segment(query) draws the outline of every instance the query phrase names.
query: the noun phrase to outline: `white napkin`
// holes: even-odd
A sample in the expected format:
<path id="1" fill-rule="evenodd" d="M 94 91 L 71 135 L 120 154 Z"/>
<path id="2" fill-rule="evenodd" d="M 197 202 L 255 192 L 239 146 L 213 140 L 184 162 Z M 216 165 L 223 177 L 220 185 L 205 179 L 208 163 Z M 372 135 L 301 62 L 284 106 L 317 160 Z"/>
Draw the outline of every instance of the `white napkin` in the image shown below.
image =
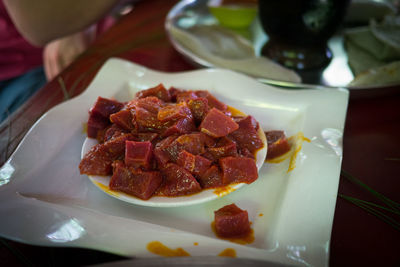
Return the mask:
<path id="1" fill-rule="evenodd" d="M 348 86 L 355 87 L 365 86 L 372 85 L 383 85 L 400 84 L 400 61 L 396 61 L 379 67 L 372 68 L 368 70 L 357 75 L 353 81 Z"/>
<path id="2" fill-rule="evenodd" d="M 384 20 L 379 24 L 373 19 L 368 26 L 350 29 L 345 32 L 345 44 L 348 56 L 349 64 L 356 78 L 349 85 L 356 86 L 367 85 L 365 82 L 371 82 L 368 85 L 378 85 L 388 83 L 400 82 L 400 63 L 400 16 L 386 16 Z M 366 77 L 371 75 L 371 78 Z"/>
<path id="3" fill-rule="evenodd" d="M 172 26 L 169 30 L 173 37 L 182 45 L 200 58 L 210 63 L 216 67 L 225 68 L 244 73 L 254 77 L 278 80 L 298 83 L 302 80 L 295 72 L 280 65 L 265 57 L 256 57 L 253 46 L 249 41 L 237 34 L 229 30 L 217 25 L 201 25 L 194 26 L 186 30 Z"/>

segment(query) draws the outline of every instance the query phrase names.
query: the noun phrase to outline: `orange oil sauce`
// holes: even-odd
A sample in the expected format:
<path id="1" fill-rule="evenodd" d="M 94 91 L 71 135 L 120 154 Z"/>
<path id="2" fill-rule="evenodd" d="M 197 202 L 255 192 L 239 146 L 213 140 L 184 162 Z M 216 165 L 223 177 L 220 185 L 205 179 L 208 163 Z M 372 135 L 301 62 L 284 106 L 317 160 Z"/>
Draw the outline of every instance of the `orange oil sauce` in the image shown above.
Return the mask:
<path id="1" fill-rule="evenodd" d="M 82 123 L 82 132 L 83 134 L 87 134 L 88 124 L 86 123 Z"/>
<path id="2" fill-rule="evenodd" d="M 236 255 L 236 250 L 235 250 L 232 248 L 226 248 L 226 249 L 222 251 L 222 252 L 218 254 L 218 256 L 225 257 L 229 257 L 236 258 L 237 254 Z"/>
<path id="3" fill-rule="evenodd" d="M 232 116 L 238 117 L 243 116 L 243 117 L 247 116 L 246 114 L 239 110 L 233 107 L 229 106 L 228 105 L 227 111 L 229 111 L 230 112 Z"/>
<path id="4" fill-rule="evenodd" d="M 217 195 L 218 197 L 222 197 L 226 195 L 231 193 L 236 190 L 236 189 L 232 187 L 229 185 L 225 186 L 216 188 L 215 189 L 213 193 Z"/>
<path id="5" fill-rule="evenodd" d="M 117 197 L 121 195 L 117 192 L 110 189 L 109 186 L 108 186 L 96 181 L 93 181 L 95 184 L 105 192 L 110 195 L 117 196 Z"/>
<path id="6" fill-rule="evenodd" d="M 242 237 L 227 238 L 219 236 L 216 231 L 215 225 L 215 221 L 214 220 L 211 224 L 211 228 L 212 230 L 218 238 L 230 241 L 231 242 L 232 242 L 243 245 L 253 243 L 255 239 L 254 234 L 254 230 L 252 229 L 250 229 L 249 233 L 246 235 Z"/>
<path id="7" fill-rule="evenodd" d="M 190 256 L 190 254 L 183 249 L 181 248 L 172 249 L 166 246 L 160 242 L 158 241 L 153 241 L 147 244 L 147 250 L 152 253 L 160 256 L 167 257 L 177 257 Z"/>
<path id="8" fill-rule="evenodd" d="M 289 142 L 291 148 L 289 151 L 282 155 L 278 157 L 266 160 L 266 162 L 271 163 L 280 163 L 286 160 L 286 159 L 290 159 L 289 166 L 287 172 L 289 172 L 295 169 L 296 165 L 296 159 L 299 152 L 301 151 L 302 147 L 304 141 L 308 142 L 312 142 L 309 138 L 305 137 L 303 133 L 301 132 L 300 132 L 295 135 L 288 138 L 288 144 Z"/>

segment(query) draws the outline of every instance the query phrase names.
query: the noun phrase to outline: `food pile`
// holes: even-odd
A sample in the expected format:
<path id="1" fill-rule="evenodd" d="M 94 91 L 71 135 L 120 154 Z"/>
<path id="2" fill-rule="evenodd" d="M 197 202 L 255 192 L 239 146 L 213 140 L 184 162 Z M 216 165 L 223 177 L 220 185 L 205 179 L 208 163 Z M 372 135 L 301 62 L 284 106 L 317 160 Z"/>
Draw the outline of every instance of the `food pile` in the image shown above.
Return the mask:
<path id="1" fill-rule="evenodd" d="M 90 110 L 87 125 L 88 138 L 96 138 L 99 142 L 84 156 L 79 166 L 81 174 L 107 176 L 111 176 L 109 187 L 112 190 L 120 191 L 144 200 L 148 199 L 155 195 L 173 197 L 197 193 L 207 188 L 216 188 L 236 183 L 252 183 L 259 177 L 254 154 L 265 145 L 259 136 L 259 123 L 251 116 L 236 113 L 206 90 L 186 91 L 172 87 L 167 89 L 160 83 L 158 86 L 138 92 L 132 101 L 124 103 L 111 99 L 99 97 L 94 105 Z"/>

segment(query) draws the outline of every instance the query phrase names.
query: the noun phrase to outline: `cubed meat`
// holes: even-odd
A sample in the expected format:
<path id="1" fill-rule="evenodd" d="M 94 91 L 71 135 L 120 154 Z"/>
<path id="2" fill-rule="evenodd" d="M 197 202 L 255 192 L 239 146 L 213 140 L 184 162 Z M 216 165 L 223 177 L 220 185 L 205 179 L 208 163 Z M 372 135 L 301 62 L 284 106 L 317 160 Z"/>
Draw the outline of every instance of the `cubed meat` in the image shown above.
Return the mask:
<path id="1" fill-rule="evenodd" d="M 197 177 L 199 182 L 203 189 L 204 188 L 212 188 L 221 187 L 223 184 L 222 179 L 222 175 L 221 171 L 218 167 L 217 165 L 212 165 L 201 175 Z"/>
<path id="2" fill-rule="evenodd" d="M 148 141 L 152 142 L 152 143 L 156 141 L 159 135 L 157 133 L 153 133 L 147 132 L 149 133 L 137 133 L 133 134 L 135 139 L 133 140 L 140 142 Z"/>
<path id="3" fill-rule="evenodd" d="M 211 147 L 207 148 L 207 150 L 208 158 L 213 159 L 211 160 L 216 161 L 221 158 L 231 156 L 236 156 L 238 155 L 237 150 L 236 143 L 229 139 L 230 138 L 222 137 L 217 143 L 214 147 Z"/>
<path id="4" fill-rule="evenodd" d="M 190 110 L 185 101 L 181 103 L 173 105 L 167 105 L 159 109 L 157 116 L 157 119 L 162 122 L 174 121 L 179 120 L 185 118 L 192 118 L 192 115 Z"/>
<path id="5" fill-rule="evenodd" d="M 246 157 L 250 158 L 255 159 L 255 155 L 251 152 L 250 151 L 249 149 L 245 148 L 239 148 L 239 151 L 238 152 L 240 156 L 245 157 Z"/>
<path id="6" fill-rule="evenodd" d="M 135 129 L 134 120 L 135 119 L 131 111 L 127 109 L 124 109 L 120 111 L 112 114 L 110 116 L 110 121 L 115 124 L 116 124 L 125 129 L 130 131 Z"/>
<path id="7" fill-rule="evenodd" d="M 136 122 L 138 126 L 139 131 L 144 132 L 159 132 L 163 128 L 163 124 L 157 119 L 157 113 L 153 113 L 143 108 L 137 107 L 136 108 Z"/>
<path id="8" fill-rule="evenodd" d="M 127 141 L 126 140 L 125 159 L 125 165 L 133 168 L 138 169 L 140 168 L 144 170 L 149 170 L 151 167 L 151 161 L 153 152 L 152 143 L 148 141 L 143 142 Z"/>
<path id="9" fill-rule="evenodd" d="M 161 195 L 168 196 L 177 196 L 188 195 L 196 193 L 202 190 L 200 185 L 190 172 L 174 163 L 169 163 L 161 170 L 162 176 L 163 174 L 164 181 L 159 191 Z"/>
<path id="10" fill-rule="evenodd" d="M 192 133 L 190 134 L 185 134 L 178 137 L 172 142 L 169 145 L 165 147 L 165 151 L 169 154 L 169 159 L 170 157 L 171 161 L 176 162 L 178 158 L 179 154 L 182 150 L 186 150 L 186 151 L 195 155 L 197 155 L 201 154 L 205 152 L 205 147 L 204 140 L 202 137 L 201 133 Z"/>
<path id="11" fill-rule="evenodd" d="M 212 108 L 207 114 L 202 122 L 201 121 L 200 128 L 201 132 L 209 135 L 215 138 L 225 136 L 232 132 L 233 132 L 239 128 L 239 125 L 235 122 L 234 122 L 232 118 L 226 115 L 222 112 L 216 108 Z"/>
<path id="12" fill-rule="evenodd" d="M 199 97 L 194 93 L 196 92 L 190 91 L 183 91 L 179 93 L 178 93 L 176 97 L 176 101 L 177 103 L 184 102 L 188 102 L 188 101 L 193 99 L 197 99 Z"/>
<path id="13" fill-rule="evenodd" d="M 158 189 L 162 182 L 162 177 L 159 171 L 144 171 L 137 169 L 129 168 L 122 163 L 124 162 L 114 162 L 114 170 L 109 185 L 110 189 L 127 193 L 127 194 L 135 196 L 141 199 L 146 200 L 150 198 L 154 193 Z"/>
<path id="14" fill-rule="evenodd" d="M 158 112 L 160 108 L 164 106 L 164 102 L 158 98 L 157 97 L 149 96 L 149 97 L 138 99 L 136 100 L 135 104 L 135 108 L 141 108 L 146 110 L 157 115 Z"/>
<path id="15" fill-rule="evenodd" d="M 221 111 L 226 111 L 228 107 L 227 105 L 220 101 L 213 95 L 207 91 L 205 90 L 198 90 L 194 93 L 199 97 L 205 98 L 208 100 L 208 104 L 210 108 L 215 108 Z"/>
<path id="16" fill-rule="evenodd" d="M 167 125 L 167 127 L 162 130 L 162 136 L 164 137 L 172 135 L 180 135 L 189 133 L 195 130 L 195 125 L 192 118 L 188 117 L 190 118 L 183 118 L 175 122 L 174 121 L 172 125 Z"/>
<path id="17" fill-rule="evenodd" d="M 168 136 L 160 141 L 155 145 L 154 152 L 154 156 L 159 166 L 159 168 L 162 168 L 167 162 L 171 161 L 169 152 L 166 150 L 177 137 L 178 136 Z"/>
<path id="18" fill-rule="evenodd" d="M 265 132 L 267 140 L 268 146 L 267 155 L 267 159 L 272 159 L 280 156 L 290 151 L 291 148 L 289 143 L 283 131 L 267 131 L 269 132 Z"/>
<path id="19" fill-rule="evenodd" d="M 255 181 L 258 177 L 258 172 L 256 164 L 254 159 L 243 157 L 226 157 L 219 160 L 219 163 L 222 170 L 222 176 L 223 184 L 225 185 L 233 183 L 251 183 Z"/>
<path id="20" fill-rule="evenodd" d="M 107 128 L 110 124 L 110 122 L 108 118 L 103 117 L 99 115 L 90 114 L 89 117 L 87 124 L 87 134 L 89 138 L 98 138 L 99 131 L 101 131 Z"/>
<path id="21" fill-rule="evenodd" d="M 154 96 L 165 102 L 169 102 L 171 99 L 169 91 L 165 88 L 163 84 L 160 84 L 156 86 L 155 87 L 140 91 L 136 93 L 136 97 L 139 98 L 144 98 L 150 96 Z"/>
<path id="22" fill-rule="evenodd" d="M 121 159 L 123 157 L 125 149 L 125 142 L 128 140 L 133 140 L 133 136 L 130 134 L 126 134 L 110 140 L 102 144 L 98 144 L 91 148 L 81 161 L 79 167 L 81 174 L 96 175 L 106 176 L 112 174 L 112 165 L 113 161 Z"/>
<path id="23" fill-rule="evenodd" d="M 237 120 L 236 121 L 239 126 L 237 130 L 233 132 L 229 135 L 237 144 L 238 148 L 246 148 L 252 153 L 256 152 L 256 151 L 264 146 L 263 142 L 259 136 L 258 131 L 258 124 L 256 120 L 251 116 L 247 116 L 247 117 Z"/>
<path id="24" fill-rule="evenodd" d="M 168 91 L 170 95 L 171 99 L 170 101 L 174 103 L 177 102 L 177 95 L 182 92 L 184 91 L 182 90 L 174 87 L 170 87 L 168 90 Z"/>
<path id="25" fill-rule="evenodd" d="M 235 183 L 250 183 L 257 179 L 258 173 L 254 157 L 256 150 L 264 146 L 258 135 L 259 124 L 255 119 L 237 111 L 218 100 L 208 91 L 199 90 L 186 91 L 172 87 L 167 90 L 162 83 L 154 87 L 138 92 L 135 98 L 130 101 L 123 103 L 113 100 L 99 97 L 90 111 L 87 130 L 88 136 L 97 139 L 100 144 L 93 147 L 83 158 L 79 166 L 81 174 L 96 175 L 112 175 L 110 186 L 111 190 L 118 190 L 146 200 L 153 195 L 162 196 L 177 196 L 193 194 L 205 188 L 216 188 Z M 270 138 L 269 157 L 273 156 L 275 151 L 280 151 L 280 143 L 287 140 Z"/>
<path id="26" fill-rule="evenodd" d="M 112 124 L 111 126 L 107 128 L 104 134 L 103 138 L 103 142 L 107 142 L 107 141 L 122 135 L 129 133 L 127 130 L 122 128 L 116 124 Z"/>
<path id="27" fill-rule="evenodd" d="M 208 169 L 211 164 L 211 161 L 199 155 L 194 155 L 184 150 L 182 150 L 179 154 L 177 162 L 178 165 L 184 168 L 193 174 L 193 175 L 200 176 Z"/>
<path id="28" fill-rule="evenodd" d="M 247 235 L 251 232 L 250 223 L 248 217 L 248 212 L 239 208 L 239 207 L 234 204 L 230 204 L 225 206 L 214 212 L 215 220 L 215 229 L 218 236 L 225 238 L 236 238 L 243 237 Z"/>
<path id="29" fill-rule="evenodd" d="M 97 100 L 91 109 L 89 113 L 94 115 L 98 115 L 108 119 L 110 115 L 121 110 L 124 106 L 124 104 L 114 100 L 101 97 L 98 97 Z"/>
<path id="30" fill-rule="evenodd" d="M 200 97 L 196 99 L 190 99 L 188 102 L 188 106 L 190 109 L 196 122 L 200 123 L 205 117 L 209 110 L 208 102 L 209 101 L 205 98 Z"/>

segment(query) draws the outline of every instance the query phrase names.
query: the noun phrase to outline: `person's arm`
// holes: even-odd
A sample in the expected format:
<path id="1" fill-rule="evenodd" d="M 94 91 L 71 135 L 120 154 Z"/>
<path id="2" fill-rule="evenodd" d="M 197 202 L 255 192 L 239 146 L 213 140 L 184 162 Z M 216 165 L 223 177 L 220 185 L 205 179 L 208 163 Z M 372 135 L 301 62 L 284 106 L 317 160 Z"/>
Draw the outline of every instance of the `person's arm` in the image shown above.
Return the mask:
<path id="1" fill-rule="evenodd" d="M 78 32 L 84 29 L 100 19 L 118 3 L 118 0 L 86 0 L 82 1 L 78 0 L 3 0 L 6 7 L 15 25 L 22 35 L 31 43 L 38 46 L 42 46 L 55 39 Z"/>

